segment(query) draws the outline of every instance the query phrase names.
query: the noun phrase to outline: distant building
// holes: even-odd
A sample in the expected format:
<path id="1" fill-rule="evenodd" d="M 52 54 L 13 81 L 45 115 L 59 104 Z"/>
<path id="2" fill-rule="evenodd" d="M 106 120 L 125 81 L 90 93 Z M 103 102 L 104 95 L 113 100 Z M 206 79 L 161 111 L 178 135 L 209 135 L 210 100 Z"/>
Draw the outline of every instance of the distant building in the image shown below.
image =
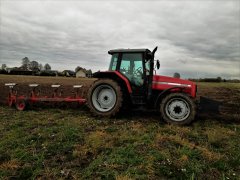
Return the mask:
<path id="1" fill-rule="evenodd" d="M 77 78 L 82 77 L 92 77 L 92 71 L 90 70 L 86 70 L 85 68 L 81 68 L 76 72 L 76 76 Z"/>
<path id="2" fill-rule="evenodd" d="M 0 74 L 8 74 L 6 70 L 4 69 L 0 69 Z"/>
<path id="3" fill-rule="evenodd" d="M 8 74 L 17 75 L 33 75 L 34 72 L 31 70 L 21 67 L 15 67 L 13 68 L 7 68 L 6 70 Z"/>
<path id="4" fill-rule="evenodd" d="M 86 77 L 86 71 L 84 69 L 80 69 L 76 72 L 76 76 L 77 78 L 82 77 Z"/>
<path id="5" fill-rule="evenodd" d="M 35 74 L 35 75 L 44 76 L 58 76 L 58 71 L 54 70 L 45 70 L 41 71 Z"/>
<path id="6" fill-rule="evenodd" d="M 11 71 L 12 70 L 15 68 L 6 68 L 7 73 L 9 74 Z"/>
<path id="7" fill-rule="evenodd" d="M 62 72 L 63 76 L 70 77 L 75 77 L 76 75 L 77 74 L 73 71 L 69 70 L 65 70 Z"/>

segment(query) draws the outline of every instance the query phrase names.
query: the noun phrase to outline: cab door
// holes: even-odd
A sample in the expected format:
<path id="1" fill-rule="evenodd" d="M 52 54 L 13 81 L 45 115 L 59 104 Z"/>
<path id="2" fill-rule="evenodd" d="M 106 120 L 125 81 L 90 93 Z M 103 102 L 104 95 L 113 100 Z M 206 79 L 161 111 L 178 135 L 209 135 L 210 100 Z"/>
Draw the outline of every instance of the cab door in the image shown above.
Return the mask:
<path id="1" fill-rule="evenodd" d="M 145 78 L 146 74 L 145 73 L 145 68 L 143 62 L 143 53 L 122 53 L 120 57 L 120 63 L 119 70 L 129 81 L 131 85 L 133 91 L 132 95 L 134 100 L 135 99 L 137 101 L 145 102 L 146 93 Z"/>

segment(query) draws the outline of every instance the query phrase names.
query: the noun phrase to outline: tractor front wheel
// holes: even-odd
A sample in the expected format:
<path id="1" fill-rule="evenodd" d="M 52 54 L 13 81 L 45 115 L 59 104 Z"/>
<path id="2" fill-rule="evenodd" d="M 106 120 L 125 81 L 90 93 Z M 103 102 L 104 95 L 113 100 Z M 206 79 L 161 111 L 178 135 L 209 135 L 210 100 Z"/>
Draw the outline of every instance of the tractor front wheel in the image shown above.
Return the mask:
<path id="1" fill-rule="evenodd" d="M 122 94 L 121 87 L 114 81 L 110 79 L 99 79 L 93 83 L 88 92 L 87 98 L 87 102 L 88 106 L 93 114 L 99 116 L 109 117 L 113 116 L 117 113 L 119 112 L 119 111 L 122 106 Z"/>
<path id="2" fill-rule="evenodd" d="M 168 95 L 162 100 L 162 101 L 160 105 L 160 112 L 162 116 L 163 119 L 168 123 L 182 125 L 188 124 L 192 122 L 195 118 L 196 112 L 196 106 L 192 99 L 187 95 L 182 93 L 173 93 Z"/>

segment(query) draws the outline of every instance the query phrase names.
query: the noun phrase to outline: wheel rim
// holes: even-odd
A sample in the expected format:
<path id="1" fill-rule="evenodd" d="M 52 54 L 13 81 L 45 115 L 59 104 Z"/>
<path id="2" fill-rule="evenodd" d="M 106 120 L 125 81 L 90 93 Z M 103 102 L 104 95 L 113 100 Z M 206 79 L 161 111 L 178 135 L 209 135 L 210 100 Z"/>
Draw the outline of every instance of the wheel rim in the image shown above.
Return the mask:
<path id="1" fill-rule="evenodd" d="M 176 121 L 183 121 L 187 119 L 189 117 L 190 113 L 190 107 L 186 100 L 185 100 L 181 98 L 174 98 L 169 101 L 168 102 L 165 107 L 165 111 L 167 115 L 171 120 Z"/>
<path id="2" fill-rule="evenodd" d="M 17 109 L 20 110 L 24 110 L 25 108 L 25 102 L 21 101 L 17 103 Z"/>
<path id="3" fill-rule="evenodd" d="M 92 103 L 95 108 L 99 111 L 101 112 L 105 112 L 109 111 L 113 109 L 116 103 L 117 98 L 115 90 L 110 86 L 108 85 L 100 85 L 93 91 L 92 96 Z"/>

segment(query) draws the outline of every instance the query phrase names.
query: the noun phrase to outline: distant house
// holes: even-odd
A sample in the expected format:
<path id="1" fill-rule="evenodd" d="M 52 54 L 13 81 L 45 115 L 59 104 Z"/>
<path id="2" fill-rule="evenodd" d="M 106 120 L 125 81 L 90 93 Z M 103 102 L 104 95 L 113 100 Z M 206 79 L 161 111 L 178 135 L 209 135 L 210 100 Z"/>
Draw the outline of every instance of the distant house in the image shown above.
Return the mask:
<path id="1" fill-rule="evenodd" d="M 76 76 L 77 78 L 82 77 L 92 77 L 92 71 L 90 70 L 86 70 L 85 68 L 81 68 L 76 72 Z"/>
<path id="2" fill-rule="evenodd" d="M 15 68 L 6 68 L 7 73 L 9 74 L 11 71 L 12 70 Z"/>
<path id="3" fill-rule="evenodd" d="M 39 72 L 35 75 L 44 76 L 58 76 L 58 71 L 54 70 L 44 70 Z"/>
<path id="4" fill-rule="evenodd" d="M 8 74 L 6 70 L 4 69 L 0 69 L 0 74 Z"/>
<path id="5" fill-rule="evenodd" d="M 6 69 L 8 73 L 8 74 L 17 75 L 33 75 L 33 71 L 22 67 L 15 67 L 13 68 L 8 68 Z"/>
<path id="6" fill-rule="evenodd" d="M 86 77 L 86 71 L 84 69 L 80 69 L 76 72 L 76 76 L 77 78 L 82 77 Z"/>
<path id="7" fill-rule="evenodd" d="M 75 77 L 76 73 L 73 71 L 69 70 L 65 70 L 62 72 L 63 76 L 70 77 Z"/>

